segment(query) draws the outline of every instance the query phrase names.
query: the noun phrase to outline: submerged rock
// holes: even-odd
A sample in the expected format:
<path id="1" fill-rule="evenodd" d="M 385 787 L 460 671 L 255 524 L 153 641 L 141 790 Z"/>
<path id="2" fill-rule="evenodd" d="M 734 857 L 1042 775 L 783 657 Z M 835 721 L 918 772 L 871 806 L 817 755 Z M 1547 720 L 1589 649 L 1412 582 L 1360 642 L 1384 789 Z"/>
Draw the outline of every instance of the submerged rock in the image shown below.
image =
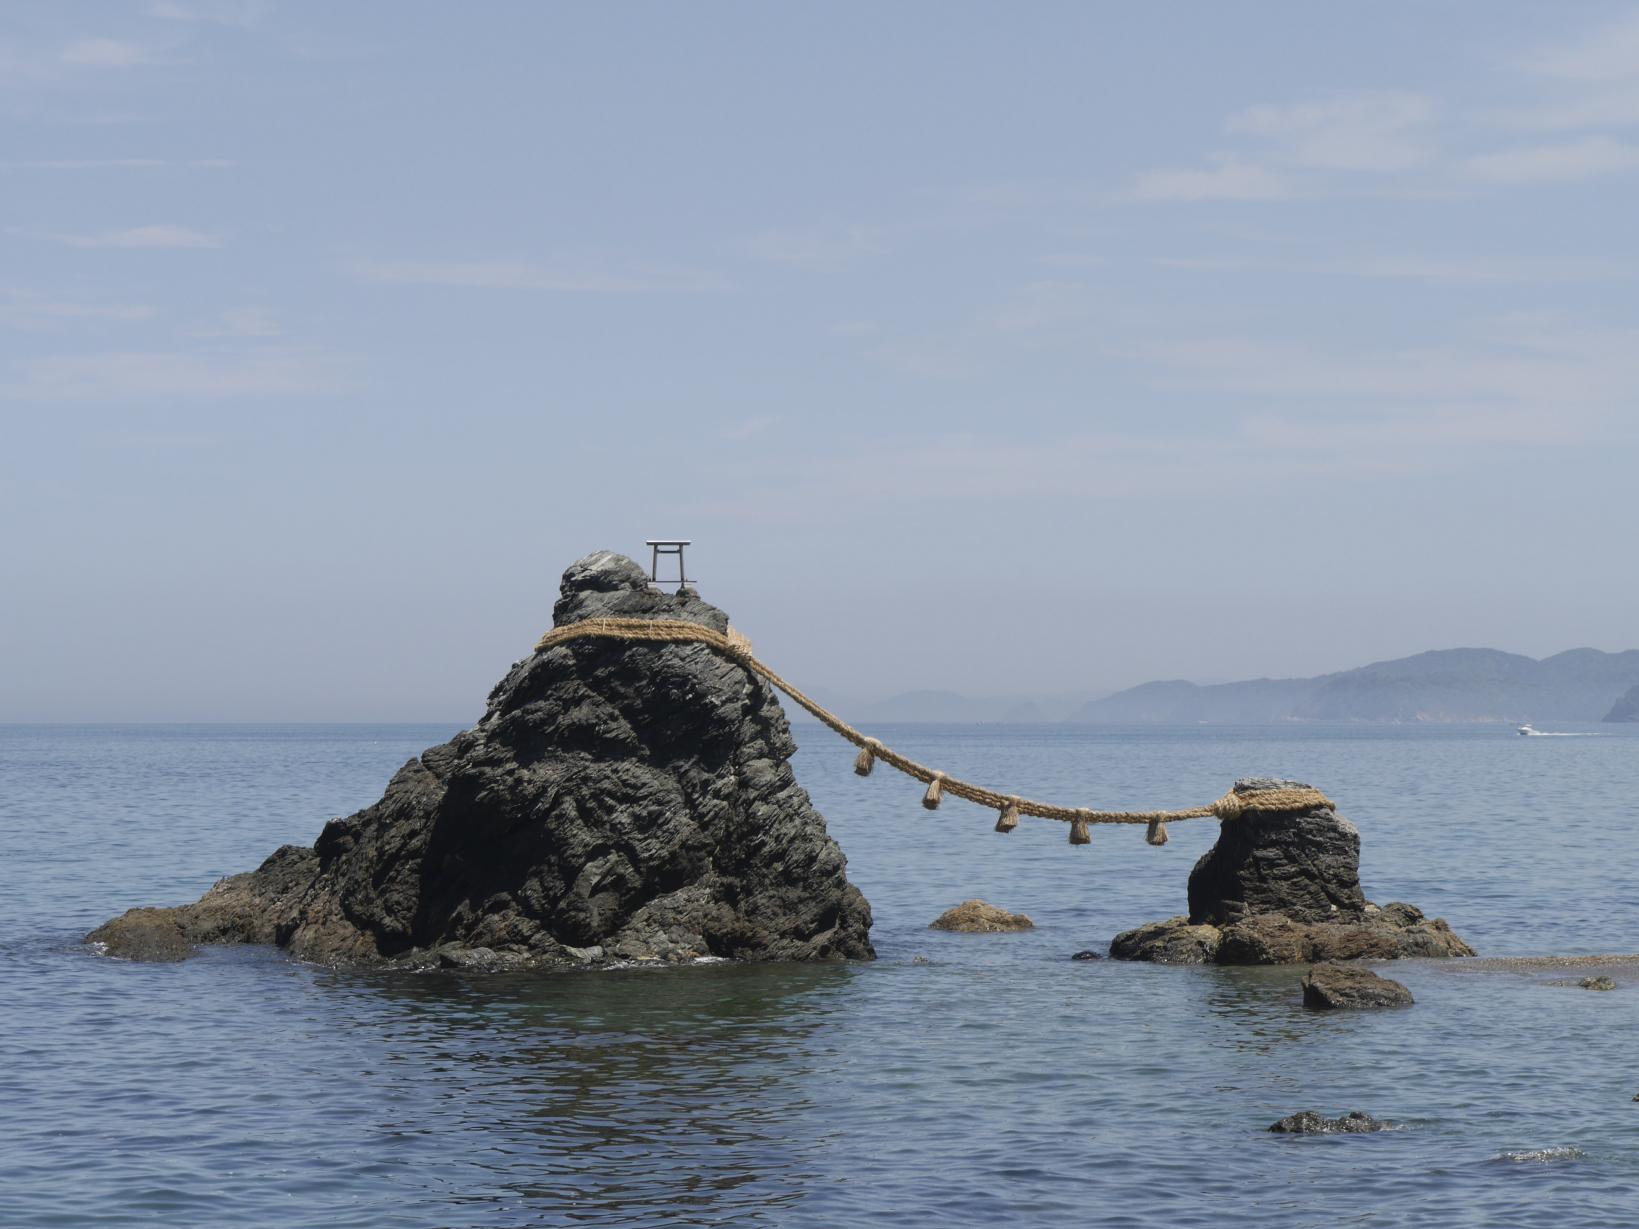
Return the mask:
<path id="1" fill-rule="evenodd" d="M 1257 810 L 1256 794 L 1270 789 L 1307 788 L 1296 782 L 1257 779 L 1239 781 L 1234 788 L 1246 808 L 1237 817 L 1221 821 L 1219 839 L 1193 868 L 1188 883 L 1189 914 L 1123 932 L 1111 943 L 1111 954 L 1120 959 L 1193 964 L 1291 964 L 1342 960 L 1472 956 L 1474 952 L 1440 919 L 1427 920 L 1417 908 L 1397 901 L 1379 908 L 1364 898 L 1359 879 L 1359 831 L 1327 807 L 1300 813 Z"/>
<path id="2" fill-rule="evenodd" d="M 313 848 L 284 846 L 255 871 L 222 880 L 192 906 L 127 912 L 90 936 L 118 955 L 215 943 L 276 944 L 309 961 L 488 970 L 626 961 L 684 962 L 707 956 L 777 960 L 870 958 L 870 906 L 845 877 L 845 859 L 789 767 L 795 746 L 776 694 L 760 678 L 706 645 L 585 638 L 538 651 L 516 664 L 494 689 L 478 725 L 404 765 L 372 807 L 327 824 Z M 728 616 L 691 592 L 674 597 L 653 590 L 636 562 L 599 551 L 565 571 L 554 624 L 610 616 L 686 620 L 724 631 Z"/>
<path id="3" fill-rule="evenodd" d="M 1013 913 L 980 900 L 967 900 L 947 911 L 929 925 L 931 929 L 963 933 L 1002 933 L 1034 929 L 1034 922 L 1026 915 Z"/>
<path id="4" fill-rule="evenodd" d="M 1381 977 L 1365 968 L 1329 963 L 1315 965 L 1301 981 L 1304 1006 L 1316 1010 L 1358 1009 L 1408 1006 L 1415 1002 L 1410 992 L 1402 983 Z"/>
<path id="5" fill-rule="evenodd" d="M 1600 992 L 1614 990 L 1618 987 L 1616 982 L 1608 976 L 1599 975 L 1585 977 L 1578 979 L 1560 979 L 1549 982 L 1550 986 L 1571 987 Z"/>
<path id="6" fill-rule="evenodd" d="M 1269 1132 L 1295 1134 L 1339 1134 L 1368 1133 L 1393 1129 L 1393 1124 L 1375 1119 L 1360 1111 L 1352 1111 L 1339 1118 L 1327 1119 L 1313 1111 L 1303 1111 L 1277 1121 L 1268 1128 Z"/>

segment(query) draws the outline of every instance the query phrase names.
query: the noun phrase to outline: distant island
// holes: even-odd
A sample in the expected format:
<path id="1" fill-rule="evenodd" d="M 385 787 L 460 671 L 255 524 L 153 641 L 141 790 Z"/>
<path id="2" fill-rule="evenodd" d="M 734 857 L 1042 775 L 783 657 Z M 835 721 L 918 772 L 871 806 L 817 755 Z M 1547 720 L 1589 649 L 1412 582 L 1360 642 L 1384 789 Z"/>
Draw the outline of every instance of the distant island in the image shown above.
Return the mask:
<path id="1" fill-rule="evenodd" d="M 1603 719 L 1607 722 L 1639 722 L 1639 684 L 1637 684 L 1621 697 Z"/>
<path id="2" fill-rule="evenodd" d="M 1611 653 L 1588 648 L 1574 649 L 1539 660 L 1493 649 L 1460 648 L 1434 651 L 1311 678 L 1263 679 L 1207 685 L 1178 680 L 1150 682 L 1078 705 L 1064 701 L 978 698 L 945 691 L 916 691 L 849 707 L 861 722 L 1017 723 L 1063 721 L 1103 724 L 1253 724 L 1292 721 L 1430 722 L 1562 722 L 1639 721 L 1639 650 Z"/>
<path id="3" fill-rule="evenodd" d="M 1089 703 L 1079 713 L 1080 720 L 1103 723 L 1227 723 L 1295 720 L 1403 722 L 1598 722 L 1610 715 L 1616 698 L 1639 684 L 1639 649 L 1613 654 L 1583 647 L 1539 660 L 1491 649 L 1438 650 L 1308 679 L 1263 679 L 1207 686 L 1178 681 L 1148 683 Z"/>

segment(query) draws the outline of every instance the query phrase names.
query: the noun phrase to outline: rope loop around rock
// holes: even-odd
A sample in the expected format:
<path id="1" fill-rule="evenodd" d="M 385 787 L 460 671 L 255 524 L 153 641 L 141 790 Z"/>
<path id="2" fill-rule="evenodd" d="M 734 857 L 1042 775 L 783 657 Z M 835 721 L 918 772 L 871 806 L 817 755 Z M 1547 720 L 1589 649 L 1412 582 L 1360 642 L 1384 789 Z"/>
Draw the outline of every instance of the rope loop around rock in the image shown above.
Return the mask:
<path id="1" fill-rule="evenodd" d="M 809 697 L 755 656 L 749 639 L 731 627 L 726 633 L 698 624 L 675 619 L 606 617 L 587 619 L 551 629 L 536 644 L 537 653 L 578 639 L 597 638 L 639 642 L 700 643 L 716 650 L 768 682 L 836 734 L 862 750 L 855 771 L 866 776 L 877 760 L 930 787 L 923 801 L 928 810 L 936 808 L 945 793 L 1000 812 L 997 831 L 1010 831 L 1020 814 L 1072 824 L 1071 843 L 1084 844 L 1087 824 L 1145 824 L 1156 844 L 1165 843 L 1164 823 L 1207 818 L 1231 821 L 1247 811 L 1295 813 L 1334 806 L 1324 793 L 1312 788 L 1269 788 L 1241 794 L 1232 789 L 1211 804 L 1184 809 L 1131 812 L 1068 807 L 1027 799 L 966 782 L 912 760 L 853 727 Z"/>

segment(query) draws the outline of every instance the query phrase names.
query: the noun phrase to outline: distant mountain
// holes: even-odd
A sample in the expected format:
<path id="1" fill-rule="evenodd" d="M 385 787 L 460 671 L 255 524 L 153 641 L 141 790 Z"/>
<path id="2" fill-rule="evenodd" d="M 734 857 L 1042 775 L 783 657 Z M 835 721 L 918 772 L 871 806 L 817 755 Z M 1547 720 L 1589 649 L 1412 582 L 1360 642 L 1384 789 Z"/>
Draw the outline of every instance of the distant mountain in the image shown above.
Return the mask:
<path id="1" fill-rule="evenodd" d="M 1251 723 L 1290 720 L 1408 722 L 1413 721 L 1595 722 L 1605 716 L 1616 696 L 1639 685 L 1639 649 L 1615 654 L 1580 648 L 1539 660 L 1489 649 L 1454 649 L 1429 652 L 1309 679 L 1263 679 L 1206 686 L 1178 681 L 1149 683 L 1091 702 L 1080 711 L 1079 720 L 1102 723 Z"/>
<path id="2" fill-rule="evenodd" d="M 1607 722 L 1639 722 L 1639 684 L 1621 696 L 1603 720 Z"/>

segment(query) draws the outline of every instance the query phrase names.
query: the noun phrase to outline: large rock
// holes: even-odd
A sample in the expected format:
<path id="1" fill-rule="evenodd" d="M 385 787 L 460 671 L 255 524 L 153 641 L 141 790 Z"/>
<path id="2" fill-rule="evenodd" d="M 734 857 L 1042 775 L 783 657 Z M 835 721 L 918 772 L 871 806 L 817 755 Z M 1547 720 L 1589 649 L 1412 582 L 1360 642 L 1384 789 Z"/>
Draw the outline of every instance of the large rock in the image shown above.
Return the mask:
<path id="1" fill-rule="evenodd" d="M 493 691 L 478 725 L 404 765 L 375 805 L 327 825 L 313 848 L 282 847 L 255 871 L 223 880 L 192 906 L 127 913 L 89 936 L 112 951 L 138 955 L 146 946 L 174 958 L 190 944 L 271 942 L 307 960 L 338 963 L 395 963 L 481 969 L 720 957 L 778 960 L 870 958 L 870 907 L 845 877 L 845 858 L 789 768 L 794 743 L 776 695 L 760 678 L 706 645 L 583 638 L 536 652 L 515 665 Z M 555 624 L 608 615 L 686 620 L 723 631 L 728 617 L 691 593 L 673 596 L 652 590 L 637 563 L 608 551 L 579 560 L 564 574 Z"/>
<path id="2" fill-rule="evenodd" d="M 1258 965 L 1365 959 L 1472 956 L 1474 952 L 1441 919 L 1427 920 L 1416 907 L 1397 902 L 1378 907 L 1364 898 L 1359 879 L 1359 834 L 1355 827 L 1326 807 L 1298 813 L 1257 809 L 1257 794 L 1278 789 L 1309 788 L 1296 782 L 1259 779 L 1238 781 L 1234 790 L 1245 808 L 1237 817 L 1221 821 L 1219 840 L 1192 869 L 1187 888 L 1191 913 L 1123 932 L 1110 945 L 1116 958 L 1164 963 Z"/>
<path id="3" fill-rule="evenodd" d="M 1359 830 L 1327 808 L 1299 813 L 1247 810 L 1234 820 L 1222 823 L 1218 841 L 1195 865 L 1188 880 L 1189 917 L 1193 924 L 1226 925 L 1260 913 L 1279 913 L 1295 921 L 1316 922 L 1361 912 L 1366 904 L 1359 880 Z M 1260 779 L 1238 781 L 1233 791 L 1250 809 L 1261 791 L 1299 786 L 1299 783 Z"/>

